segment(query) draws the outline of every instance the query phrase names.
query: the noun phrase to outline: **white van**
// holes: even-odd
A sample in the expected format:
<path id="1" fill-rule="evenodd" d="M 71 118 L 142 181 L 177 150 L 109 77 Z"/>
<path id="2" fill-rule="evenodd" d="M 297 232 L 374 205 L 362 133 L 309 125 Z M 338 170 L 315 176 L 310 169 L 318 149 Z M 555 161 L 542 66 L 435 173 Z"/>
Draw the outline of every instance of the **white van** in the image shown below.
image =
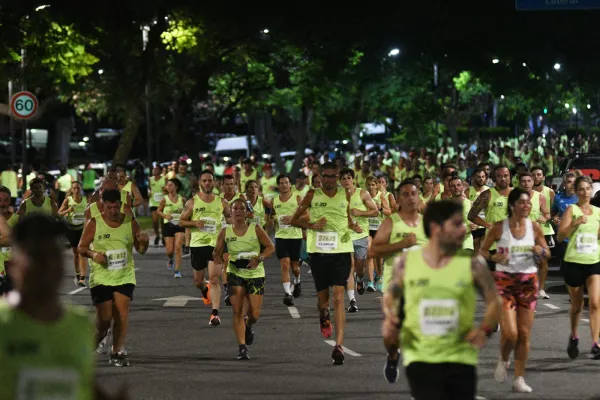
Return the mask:
<path id="1" fill-rule="evenodd" d="M 217 158 L 224 161 L 232 161 L 236 164 L 240 157 L 249 158 L 253 149 L 257 147 L 256 139 L 252 136 L 251 142 L 251 146 L 248 145 L 248 136 L 237 136 L 239 137 L 234 137 L 219 139 L 216 144 L 215 150 Z"/>

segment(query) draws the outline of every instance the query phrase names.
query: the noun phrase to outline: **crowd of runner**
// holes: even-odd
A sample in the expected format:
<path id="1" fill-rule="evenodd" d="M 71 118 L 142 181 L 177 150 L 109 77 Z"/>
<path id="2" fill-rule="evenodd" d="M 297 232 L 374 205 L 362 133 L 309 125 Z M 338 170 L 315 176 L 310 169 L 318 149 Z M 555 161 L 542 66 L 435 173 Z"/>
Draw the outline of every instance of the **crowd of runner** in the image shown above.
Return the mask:
<path id="1" fill-rule="evenodd" d="M 335 334 L 333 364 L 344 364 L 343 342 L 346 313 L 358 312 L 360 296 L 367 292 L 383 292 L 383 335 L 387 358 L 384 373 L 390 384 L 397 381 L 402 360 L 414 399 L 475 399 L 478 352 L 492 334 L 500 330 L 500 352 L 494 376 L 500 382 L 506 381 L 512 355 L 514 362 L 513 391 L 524 393 L 533 391 L 524 378 L 537 300 L 550 298 L 545 290 L 549 259 L 558 257 L 571 300 L 569 312 L 571 327 L 565 349 L 572 360 L 579 356 L 579 324 L 586 289 L 589 297 L 591 358 L 600 359 L 600 209 L 593 205 L 592 180 L 578 171 L 566 173 L 559 188 L 548 187 L 562 157 L 577 147 L 584 151 L 595 144 L 581 138 L 552 137 L 523 145 L 523 137 L 490 143 L 499 149 L 481 151 L 474 142 L 471 146 L 355 154 L 347 156 L 326 154 L 306 157 L 300 171 L 275 171 L 271 163 L 258 164 L 255 158 L 241 159 L 239 165 L 204 162 L 200 171 L 193 175 L 187 163 L 174 162 L 167 168 L 155 166 L 147 178 L 142 168 L 128 174 L 124 167 L 110 168 L 96 191 L 97 173 L 90 168 L 80 173 L 64 169 L 55 183 L 44 174 L 27 175 L 28 190 L 19 196 L 21 182 L 12 168 L 2 173 L 0 192 L 0 293 L 7 297 L 0 305 L 0 365 L 8 366 L 0 376 L 0 388 L 16 395 L 19 390 L 54 390 L 63 398 L 91 398 L 93 390 L 105 397 L 93 383 L 93 356 L 81 357 L 81 347 L 108 354 L 110 366 L 131 365 L 125 348 L 129 310 L 136 284 L 133 249 L 144 255 L 150 244 L 150 236 L 141 230 L 135 215 L 148 214 L 152 217 L 154 246 L 164 245 L 166 270 L 178 280 L 185 272 L 182 255 L 189 252 L 194 284 L 211 312 L 208 322 L 213 328 L 221 325 L 220 305 L 230 306 L 239 360 L 249 359 L 265 291 L 265 260 L 274 254 L 280 262 L 282 303 L 290 308 L 301 295 L 301 272 L 310 272 L 316 288 L 320 333 L 327 339 Z M 74 285 L 89 287 L 96 312 L 95 335 L 81 310 L 61 305 L 59 294 L 64 236 L 73 251 Z M 484 300 L 484 318 L 478 323 L 474 319 L 478 292 Z M 51 341 L 61 334 L 79 342 L 57 347 Z M 29 352 L 27 358 L 20 358 L 19 346 Z M 79 353 L 69 362 L 68 352 Z"/>

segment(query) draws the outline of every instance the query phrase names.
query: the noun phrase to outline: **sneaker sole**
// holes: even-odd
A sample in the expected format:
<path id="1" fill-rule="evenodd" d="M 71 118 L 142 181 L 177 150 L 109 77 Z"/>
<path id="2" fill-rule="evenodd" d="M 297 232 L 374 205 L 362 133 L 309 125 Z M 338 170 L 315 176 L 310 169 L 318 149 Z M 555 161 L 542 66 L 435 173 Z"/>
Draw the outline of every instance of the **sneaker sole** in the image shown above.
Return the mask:
<path id="1" fill-rule="evenodd" d="M 343 365 L 344 363 L 344 358 L 346 358 L 342 355 L 340 358 L 339 355 L 336 359 L 336 357 L 332 357 L 333 361 L 333 365 Z"/>
<path id="2" fill-rule="evenodd" d="M 400 371 L 397 367 L 396 370 L 396 375 L 394 380 L 392 381 L 389 380 L 386 373 L 387 365 L 384 365 L 383 369 L 383 373 L 385 381 L 389 383 L 389 384 L 393 384 L 397 382 L 400 376 Z"/>
<path id="3" fill-rule="evenodd" d="M 574 360 L 578 358 L 579 354 L 580 353 L 578 348 L 576 348 L 572 350 L 571 351 L 567 350 L 568 355 L 570 359 Z"/>

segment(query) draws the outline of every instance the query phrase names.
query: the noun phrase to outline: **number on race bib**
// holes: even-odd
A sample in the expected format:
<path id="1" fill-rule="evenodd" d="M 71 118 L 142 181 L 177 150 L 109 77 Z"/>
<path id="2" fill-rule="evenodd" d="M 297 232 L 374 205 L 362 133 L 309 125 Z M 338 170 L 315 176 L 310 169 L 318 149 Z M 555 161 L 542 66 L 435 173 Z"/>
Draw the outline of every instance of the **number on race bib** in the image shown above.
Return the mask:
<path id="1" fill-rule="evenodd" d="M 259 255 L 258 254 L 257 252 L 241 252 L 237 254 L 237 259 L 242 260 L 250 260 Z"/>
<path id="2" fill-rule="evenodd" d="M 323 250 L 336 250 L 338 245 L 338 233 L 334 232 L 316 232 L 316 248 Z"/>
<path id="3" fill-rule="evenodd" d="M 287 224 L 283 222 L 283 218 L 287 216 L 280 216 L 278 220 L 279 228 L 280 229 L 284 229 L 291 228 L 291 225 Z"/>
<path id="4" fill-rule="evenodd" d="M 374 217 L 376 218 L 368 218 L 369 228 L 370 231 L 378 230 L 381 224 L 379 218 Z"/>
<path id="5" fill-rule="evenodd" d="M 180 218 L 181 214 L 179 213 L 174 213 L 170 214 L 172 218 L 169 222 L 172 224 L 177 225 L 179 225 Z"/>
<path id="6" fill-rule="evenodd" d="M 576 244 L 577 252 L 584 254 L 592 254 L 598 251 L 598 238 L 596 234 L 588 233 L 579 233 L 576 237 Z"/>
<path id="7" fill-rule="evenodd" d="M 71 224 L 74 225 L 81 225 L 84 223 L 85 219 L 85 214 L 83 213 L 74 213 L 71 220 Z"/>
<path id="8" fill-rule="evenodd" d="M 77 399 L 78 393 L 78 385 L 80 377 L 78 372 L 70 369 L 54 369 L 50 370 L 40 369 L 22 369 L 19 374 L 17 392 L 17 399 L 22 400 L 73 400 Z"/>
<path id="9" fill-rule="evenodd" d="M 215 219 L 207 217 L 202 217 L 204 218 L 199 219 L 204 222 L 204 226 L 198 230 L 201 232 L 210 233 L 216 233 L 217 227 L 217 222 Z"/>
<path id="10" fill-rule="evenodd" d="M 126 249 L 119 249 L 117 250 L 110 250 L 105 253 L 107 260 L 108 270 L 119 270 L 123 269 L 127 265 L 128 259 L 128 253 Z"/>
<path id="11" fill-rule="evenodd" d="M 155 192 L 157 193 L 153 193 L 153 200 L 156 202 L 161 202 L 163 200 L 164 196 L 162 192 Z"/>
<path id="12" fill-rule="evenodd" d="M 427 336 L 443 336 L 458 329 L 459 313 L 459 308 L 457 300 L 453 299 L 422 299 L 419 306 L 421 332 Z"/>

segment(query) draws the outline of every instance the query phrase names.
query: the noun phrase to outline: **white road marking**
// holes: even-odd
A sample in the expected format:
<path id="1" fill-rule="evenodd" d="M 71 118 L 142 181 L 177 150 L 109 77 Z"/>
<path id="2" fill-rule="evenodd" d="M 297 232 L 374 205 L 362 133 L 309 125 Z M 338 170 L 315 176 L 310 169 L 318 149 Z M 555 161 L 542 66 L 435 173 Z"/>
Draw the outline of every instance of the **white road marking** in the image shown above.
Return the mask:
<path id="1" fill-rule="evenodd" d="M 167 298 L 152 299 L 152 300 L 159 301 L 164 301 L 166 302 L 162 305 L 165 307 L 185 307 L 186 304 L 190 301 L 198 301 L 203 299 L 197 297 L 183 296 L 179 295 L 181 296 L 175 296 Z"/>
<path id="2" fill-rule="evenodd" d="M 581 319 L 582 323 L 583 322 L 589 323 L 590 322 L 589 319 Z"/>
<path id="3" fill-rule="evenodd" d="M 552 304 L 544 303 L 544 307 L 545 306 L 551 309 L 556 310 L 560 309 L 560 308 Z"/>
<path id="4" fill-rule="evenodd" d="M 295 307 L 288 307 L 288 310 L 291 316 L 296 319 L 301 317 L 297 308 Z"/>
<path id="5" fill-rule="evenodd" d="M 81 287 L 79 288 L 74 290 L 68 293 L 68 295 L 73 295 L 78 293 L 89 288 L 85 287 Z"/>
<path id="6" fill-rule="evenodd" d="M 357 357 L 361 357 L 361 354 L 355 352 L 349 349 L 344 346 L 342 346 L 342 348 L 345 354 L 346 354 Z M 330 344 L 328 345 L 335 346 L 336 344 L 336 342 L 332 340 L 325 340 L 325 343 Z"/>
<path id="7" fill-rule="evenodd" d="M 136 271 L 140 270 L 140 268 L 134 268 L 134 271 Z"/>
<path id="8" fill-rule="evenodd" d="M 191 256 L 191 254 L 190 253 L 182 255 L 182 258 L 187 258 Z"/>

